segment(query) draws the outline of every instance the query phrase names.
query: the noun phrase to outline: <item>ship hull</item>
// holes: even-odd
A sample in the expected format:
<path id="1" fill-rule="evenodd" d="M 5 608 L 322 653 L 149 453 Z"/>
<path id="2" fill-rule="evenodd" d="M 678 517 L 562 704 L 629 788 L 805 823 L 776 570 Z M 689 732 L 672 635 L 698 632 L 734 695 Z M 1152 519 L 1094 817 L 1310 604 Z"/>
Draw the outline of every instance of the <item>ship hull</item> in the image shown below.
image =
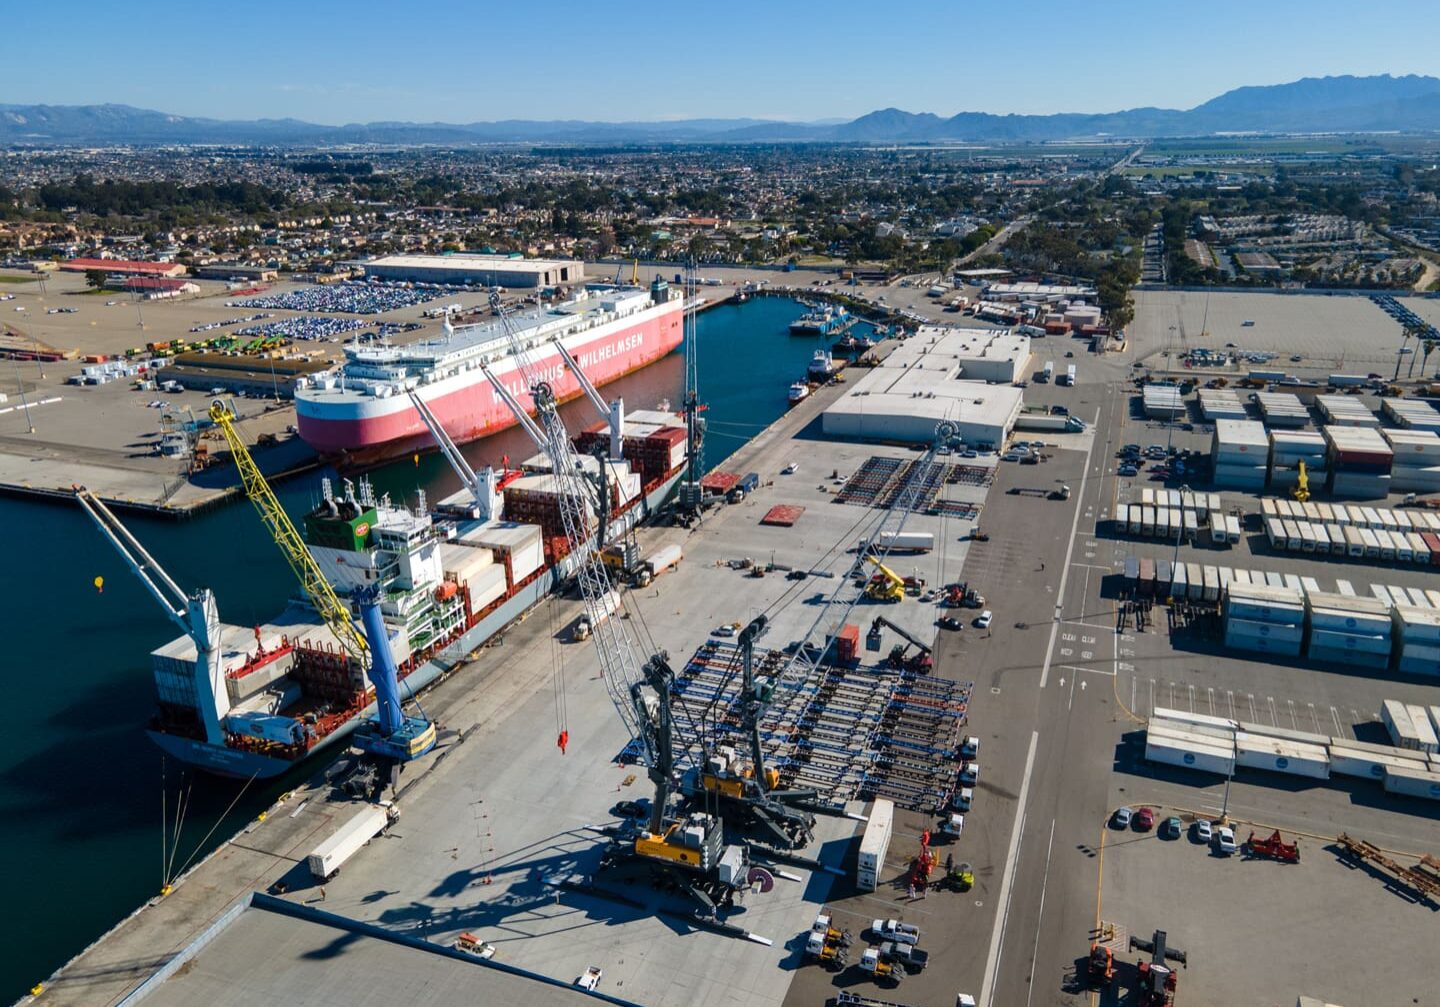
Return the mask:
<path id="1" fill-rule="evenodd" d="M 305 762 L 349 735 L 369 718 L 376 715 L 376 704 L 372 703 L 319 741 L 300 759 L 286 759 L 152 730 L 147 732 L 152 741 L 171 757 L 195 768 L 216 775 L 246 780 L 274 778 Z M 473 656 L 472 653 L 548 596 L 555 586 L 558 571 L 552 568 L 527 584 L 431 659 L 415 669 L 400 682 L 402 695 L 407 700 Z M 658 486 L 645 496 L 639 506 L 633 507 L 618 519 L 623 529 L 647 519 L 662 505 L 682 476 L 683 467 L 673 472 Z"/>
<path id="2" fill-rule="evenodd" d="M 435 442 L 407 395 L 366 396 L 356 390 L 303 389 L 296 397 L 298 435 L 325 457 L 353 465 L 369 465 L 433 447 Z M 639 370 L 672 353 L 683 341 L 682 308 L 678 300 L 637 320 L 622 320 L 563 337 L 565 348 L 578 360 L 590 381 L 599 387 Z M 517 424 L 515 416 L 480 369 L 476 367 L 419 386 L 418 392 L 455 442 L 463 443 L 487 437 Z M 562 402 L 582 394 L 578 381 L 553 346 L 530 352 L 530 364 Z M 533 411 L 533 401 L 513 357 L 492 362 L 489 369 L 527 411 Z"/>

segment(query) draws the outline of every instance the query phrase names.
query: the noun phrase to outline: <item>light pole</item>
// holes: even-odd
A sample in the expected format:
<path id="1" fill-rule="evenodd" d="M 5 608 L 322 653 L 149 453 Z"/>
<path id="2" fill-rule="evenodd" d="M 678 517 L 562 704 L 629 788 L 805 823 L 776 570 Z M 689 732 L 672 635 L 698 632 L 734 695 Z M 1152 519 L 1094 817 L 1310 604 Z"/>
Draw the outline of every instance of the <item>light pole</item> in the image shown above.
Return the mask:
<path id="1" fill-rule="evenodd" d="M 1233 778 L 1234 764 L 1234 756 L 1232 751 L 1232 758 L 1227 773 L 1224 793 L 1222 801 L 1221 818 L 1222 823 L 1228 820 L 1228 800 L 1230 789 L 1230 785 Z"/>

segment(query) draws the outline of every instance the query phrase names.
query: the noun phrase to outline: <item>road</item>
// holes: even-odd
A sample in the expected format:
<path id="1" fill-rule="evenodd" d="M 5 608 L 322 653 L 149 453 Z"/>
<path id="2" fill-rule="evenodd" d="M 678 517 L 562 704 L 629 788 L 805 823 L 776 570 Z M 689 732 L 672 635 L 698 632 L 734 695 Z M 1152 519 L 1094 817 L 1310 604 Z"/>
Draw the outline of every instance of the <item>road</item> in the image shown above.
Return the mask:
<path id="1" fill-rule="evenodd" d="M 1087 450 L 1057 450 L 1045 468 L 1004 466 L 986 519 L 992 547 L 1005 550 L 990 574 L 979 549 L 974 556 L 1001 628 L 980 654 L 986 670 L 976 688 L 999 702 L 986 718 L 1004 725 L 1004 734 L 987 766 L 1016 784 L 1017 815 L 1010 822 L 997 910 L 979 983 L 982 1005 L 1079 1003 L 1078 994 L 1066 992 L 1095 920 L 1099 873 L 1098 832 L 1108 810 L 1115 744 L 1129 721 L 1113 690 L 1124 639 L 1116 634 L 1113 609 L 1100 598 L 1100 585 L 1110 567 L 1096 560 L 1095 527 L 1113 508 L 1115 485 L 1108 463 L 1120 441 L 1127 408 L 1126 360 L 1081 357 L 1078 387 L 1031 386 L 1033 400 L 1061 402 L 1092 424 Z M 1012 485 L 1048 485 L 1056 480 L 1072 486 L 1070 503 L 1001 495 Z"/>

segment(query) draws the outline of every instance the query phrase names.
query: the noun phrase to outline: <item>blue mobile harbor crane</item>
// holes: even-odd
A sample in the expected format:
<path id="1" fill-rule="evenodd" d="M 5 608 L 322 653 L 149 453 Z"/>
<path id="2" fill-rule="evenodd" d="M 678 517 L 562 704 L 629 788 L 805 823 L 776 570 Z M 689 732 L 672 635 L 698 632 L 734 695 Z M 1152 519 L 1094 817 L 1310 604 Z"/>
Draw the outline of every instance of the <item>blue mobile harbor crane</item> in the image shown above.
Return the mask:
<path id="1" fill-rule="evenodd" d="M 425 716 L 405 716 L 399 692 L 398 675 L 381 611 L 379 585 L 368 585 L 355 593 L 361 609 L 361 618 L 371 657 L 368 675 L 376 691 L 377 715 L 358 728 L 353 739 L 355 746 L 370 754 L 387 757 L 401 762 L 414 760 L 428 753 L 436 744 L 436 728 Z"/>

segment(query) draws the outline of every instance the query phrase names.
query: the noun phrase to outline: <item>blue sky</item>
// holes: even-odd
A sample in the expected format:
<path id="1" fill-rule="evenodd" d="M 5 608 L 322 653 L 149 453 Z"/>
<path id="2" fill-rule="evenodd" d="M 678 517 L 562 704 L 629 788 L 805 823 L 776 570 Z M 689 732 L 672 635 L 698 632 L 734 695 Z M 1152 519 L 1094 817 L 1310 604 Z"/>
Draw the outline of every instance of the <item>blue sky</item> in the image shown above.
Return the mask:
<path id="1" fill-rule="evenodd" d="M 129 4 L 7 4 L 5 57 L 0 64 L 0 103 L 123 103 L 175 113 L 230 118 L 293 117 L 323 123 L 392 120 L 460 122 L 511 118 L 616 120 L 746 116 L 803 120 L 854 116 L 889 106 L 948 115 L 961 111 L 1036 113 L 1108 111 L 1135 106 L 1189 107 L 1242 84 L 1266 84 L 1325 74 L 1440 73 L 1440 21 L 1435 0 L 1205 0 L 1009 0 L 871 0 L 663 3 L 462 0 L 170 2 L 139 0 Z"/>

